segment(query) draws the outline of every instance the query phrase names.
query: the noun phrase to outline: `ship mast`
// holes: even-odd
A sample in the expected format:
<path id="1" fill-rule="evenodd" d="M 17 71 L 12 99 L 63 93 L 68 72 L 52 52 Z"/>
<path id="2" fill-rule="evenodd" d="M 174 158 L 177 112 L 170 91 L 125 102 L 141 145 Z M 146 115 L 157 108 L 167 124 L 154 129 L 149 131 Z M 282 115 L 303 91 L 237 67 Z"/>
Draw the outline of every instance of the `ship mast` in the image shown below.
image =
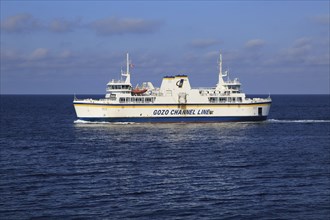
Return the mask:
<path id="1" fill-rule="evenodd" d="M 130 64 L 129 57 L 129 53 L 127 53 L 126 56 L 126 73 L 124 73 L 121 75 L 126 77 L 125 82 L 126 83 L 130 84 Z"/>
<path id="2" fill-rule="evenodd" d="M 224 82 L 223 77 L 228 75 L 227 71 L 225 71 L 224 75 L 222 72 L 222 55 L 220 51 L 219 62 L 219 77 L 217 87 L 218 90 L 224 89 L 225 80 Z"/>
<path id="3" fill-rule="evenodd" d="M 220 89 L 222 88 L 224 83 L 223 76 L 225 76 L 226 74 L 224 75 L 222 72 L 222 55 L 220 51 L 219 62 L 219 72 L 218 81 L 217 88 Z"/>

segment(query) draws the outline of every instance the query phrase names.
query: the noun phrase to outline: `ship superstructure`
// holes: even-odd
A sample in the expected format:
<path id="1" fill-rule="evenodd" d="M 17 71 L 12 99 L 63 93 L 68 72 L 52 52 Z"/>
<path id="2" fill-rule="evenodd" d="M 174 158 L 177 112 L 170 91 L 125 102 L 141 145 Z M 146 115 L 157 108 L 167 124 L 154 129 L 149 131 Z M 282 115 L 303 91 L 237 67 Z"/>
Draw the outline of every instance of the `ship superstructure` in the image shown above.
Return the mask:
<path id="1" fill-rule="evenodd" d="M 145 82 L 139 87 L 132 87 L 130 80 L 131 75 L 130 70 L 131 64 L 127 53 L 126 62 L 126 71 L 121 73 L 125 80 L 113 80 L 107 83 L 105 99 L 75 99 L 73 102 L 77 116 L 80 120 L 95 121 L 126 122 L 212 122 L 235 121 L 259 121 L 266 120 L 270 109 L 271 102 L 271 98 L 247 98 L 245 94 L 241 90 L 241 84 L 236 77 L 234 80 L 224 79 L 228 75 L 228 71 L 222 72 L 222 56 L 220 53 L 219 64 L 218 82 L 215 87 L 209 88 L 192 88 L 187 75 L 164 76 L 160 88 L 155 88 L 151 82 Z"/>

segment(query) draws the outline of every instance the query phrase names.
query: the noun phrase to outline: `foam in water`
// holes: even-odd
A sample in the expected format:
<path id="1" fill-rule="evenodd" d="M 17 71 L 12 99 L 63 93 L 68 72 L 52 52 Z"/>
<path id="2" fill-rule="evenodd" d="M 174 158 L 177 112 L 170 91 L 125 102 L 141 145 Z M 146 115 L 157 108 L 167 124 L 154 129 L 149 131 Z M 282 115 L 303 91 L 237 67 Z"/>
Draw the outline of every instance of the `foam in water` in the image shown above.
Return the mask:
<path id="1" fill-rule="evenodd" d="M 268 119 L 267 122 L 274 123 L 330 123 L 330 120 L 313 120 L 309 119 L 299 120 L 284 120 L 272 119 Z"/>
<path id="2" fill-rule="evenodd" d="M 115 122 L 99 121 L 89 121 L 78 119 L 73 122 L 76 124 L 107 124 L 120 125 L 135 124 L 137 123 L 131 122 Z"/>

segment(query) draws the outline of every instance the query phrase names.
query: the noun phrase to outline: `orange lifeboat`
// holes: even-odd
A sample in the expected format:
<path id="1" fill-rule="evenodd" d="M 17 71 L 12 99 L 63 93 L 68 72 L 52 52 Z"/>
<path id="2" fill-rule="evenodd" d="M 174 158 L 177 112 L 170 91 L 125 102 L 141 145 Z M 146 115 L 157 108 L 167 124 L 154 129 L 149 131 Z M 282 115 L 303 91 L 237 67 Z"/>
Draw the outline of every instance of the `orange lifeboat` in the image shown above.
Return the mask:
<path id="1" fill-rule="evenodd" d="M 144 93 L 148 90 L 146 89 L 134 88 L 136 89 L 132 89 L 132 91 L 131 91 L 133 95 L 139 95 Z"/>

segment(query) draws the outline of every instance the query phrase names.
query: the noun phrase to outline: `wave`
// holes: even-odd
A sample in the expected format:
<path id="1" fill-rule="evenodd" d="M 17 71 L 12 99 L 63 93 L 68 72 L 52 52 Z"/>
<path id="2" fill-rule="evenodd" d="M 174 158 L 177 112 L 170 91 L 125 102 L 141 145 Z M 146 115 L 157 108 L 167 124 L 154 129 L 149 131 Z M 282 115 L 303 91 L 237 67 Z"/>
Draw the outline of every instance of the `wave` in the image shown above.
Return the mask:
<path id="1" fill-rule="evenodd" d="M 281 119 L 269 119 L 265 121 L 267 122 L 265 123 L 330 123 L 330 120 L 321 120 L 305 119 L 299 120 Z M 116 122 L 98 121 L 89 121 L 78 119 L 74 121 L 74 124 L 100 124 L 119 125 L 126 125 L 133 124 L 137 124 L 139 123 L 131 122 Z M 241 123 L 257 123 L 255 122 L 238 122 Z M 259 123 L 261 122 L 256 122 Z"/>
<path id="2" fill-rule="evenodd" d="M 77 124 L 105 124 L 118 125 L 122 125 L 135 124 L 137 123 L 131 122 L 115 122 L 99 121 L 89 121 L 78 119 L 79 120 L 75 120 L 74 123 Z"/>
<path id="3" fill-rule="evenodd" d="M 311 119 L 295 120 L 279 119 L 268 119 L 267 122 L 274 123 L 330 123 L 330 120 L 315 120 Z"/>

